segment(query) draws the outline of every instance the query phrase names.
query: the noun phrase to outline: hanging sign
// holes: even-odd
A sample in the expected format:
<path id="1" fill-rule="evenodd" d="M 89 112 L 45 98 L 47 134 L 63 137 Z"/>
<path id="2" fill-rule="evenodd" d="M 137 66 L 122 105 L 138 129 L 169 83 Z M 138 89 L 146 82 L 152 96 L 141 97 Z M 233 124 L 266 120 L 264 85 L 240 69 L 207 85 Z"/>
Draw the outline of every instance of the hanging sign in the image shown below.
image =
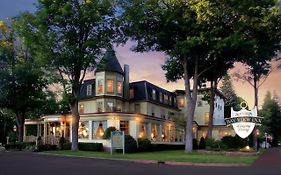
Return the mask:
<path id="1" fill-rule="evenodd" d="M 255 108 L 251 110 L 246 110 L 246 109 L 248 106 L 246 102 L 242 102 L 239 107 L 243 108 L 239 111 L 234 111 L 232 107 L 231 110 L 231 118 L 229 118 L 225 119 L 225 121 L 228 126 L 231 125 L 232 125 L 236 134 L 242 138 L 246 138 L 247 137 L 251 134 L 255 127 L 255 125 L 261 125 L 262 119 L 262 117 L 258 117 L 257 114 L 257 107 L 253 107 Z"/>

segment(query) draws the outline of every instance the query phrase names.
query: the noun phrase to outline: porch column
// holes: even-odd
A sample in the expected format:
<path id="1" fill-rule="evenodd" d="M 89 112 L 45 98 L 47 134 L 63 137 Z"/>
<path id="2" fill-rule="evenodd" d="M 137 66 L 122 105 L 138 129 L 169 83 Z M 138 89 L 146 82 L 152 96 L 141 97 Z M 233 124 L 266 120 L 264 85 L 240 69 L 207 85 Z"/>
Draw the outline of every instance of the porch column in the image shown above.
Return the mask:
<path id="1" fill-rule="evenodd" d="M 92 135 L 93 135 L 92 127 L 93 129 L 92 124 L 94 122 L 90 121 L 89 122 L 89 129 L 88 127 L 89 131 L 89 140 L 92 140 L 93 139 Z"/>
<path id="2" fill-rule="evenodd" d="M 26 137 L 26 125 L 24 123 L 23 130 L 23 141 L 25 141 Z"/>
<path id="3" fill-rule="evenodd" d="M 149 122 L 147 126 L 147 138 L 151 140 L 152 139 L 151 134 L 151 130 L 152 132 L 151 127 L 151 123 Z"/>
<path id="4" fill-rule="evenodd" d="M 40 136 L 40 124 L 37 124 L 37 136 L 36 134 L 37 137 Z"/>
<path id="5" fill-rule="evenodd" d="M 70 122 L 70 139 L 69 139 L 71 143 L 72 141 L 72 119 Z"/>
<path id="6" fill-rule="evenodd" d="M 163 142 L 162 137 L 162 125 L 160 125 L 157 127 L 158 129 L 157 133 L 158 131 L 158 136 L 157 140 L 160 142 Z"/>
<path id="7" fill-rule="evenodd" d="M 47 122 L 44 122 L 44 133 L 43 134 L 45 140 L 47 136 Z"/>

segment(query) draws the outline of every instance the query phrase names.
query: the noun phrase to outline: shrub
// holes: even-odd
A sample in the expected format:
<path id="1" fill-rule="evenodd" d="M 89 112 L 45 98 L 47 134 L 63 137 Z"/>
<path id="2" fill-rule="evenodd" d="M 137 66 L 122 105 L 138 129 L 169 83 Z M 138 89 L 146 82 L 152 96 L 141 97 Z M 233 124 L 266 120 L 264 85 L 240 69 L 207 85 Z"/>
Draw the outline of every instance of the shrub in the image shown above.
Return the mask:
<path id="1" fill-rule="evenodd" d="M 125 152 L 128 153 L 132 153 L 137 152 L 137 143 L 135 139 L 131 136 L 129 135 L 125 135 Z"/>
<path id="2" fill-rule="evenodd" d="M 103 144 L 101 143 L 78 143 L 79 150 L 88 151 L 102 151 L 103 149 Z"/>
<path id="3" fill-rule="evenodd" d="M 201 137 L 199 143 L 199 149 L 206 149 L 206 142 L 204 138 L 205 137 Z"/>
<path id="4" fill-rule="evenodd" d="M 63 146 L 66 142 L 65 138 L 62 136 L 61 138 L 60 136 L 59 145 L 59 149 L 63 149 Z"/>
<path id="5" fill-rule="evenodd" d="M 222 142 L 225 146 L 226 144 L 227 149 L 237 149 L 245 147 L 248 144 L 246 139 L 243 139 L 236 135 L 235 137 L 231 136 L 226 136 L 221 139 Z"/>
<path id="6" fill-rule="evenodd" d="M 145 138 L 138 138 L 138 151 L 142 152 L 146 152 L 151 151 L 151 147 L 152 149 L 151 145 L 151 141 L 149 139 Z"/>
<path id="7" fill-rule="evenodd" d="M 68 143 L 64 143 L 62 147 L 63 150 L 71 150 L 72 143 L 70 142 L 66 142 Z"/>
<path id="8" fill-rule="evenodd" d="M 219 147 L 217 142 L 212 138 L 207 138 L 206 141 L 206 149 L 214 148 L 218 148 Z"/>
<path id="9" fill-rule="evenodd" d="M 38 152 L 45 151 L 56 150 L 57 149 L 57 145 L 43 144 L 45 145 L 39 145 L 37 146 L 37 150 Z"/>
<path id="10" fill-rule="evenodd" d="M 111 133 L 112 131 L 116 131 L 116 128 L 112 126 L 110 127 L 108 127 L 105 131 L 105 133 L 103 137 L 105 139 L 110 139 L 111 137 Z"/>
<path id="11" fill-rule="evenodd" d="M 198 149 L 198 143 L 197 139 L 193 138 L 193 149 L 196 150 Z"/>
<path id="12" fill-rule="evenodd" d="M 17 142 L 13 143 L 10 143 L 5 145 L 5 149 L 8 150 L 19 150 L 19 151 L 23 149 L 23 146 L 22 142 Z"/>

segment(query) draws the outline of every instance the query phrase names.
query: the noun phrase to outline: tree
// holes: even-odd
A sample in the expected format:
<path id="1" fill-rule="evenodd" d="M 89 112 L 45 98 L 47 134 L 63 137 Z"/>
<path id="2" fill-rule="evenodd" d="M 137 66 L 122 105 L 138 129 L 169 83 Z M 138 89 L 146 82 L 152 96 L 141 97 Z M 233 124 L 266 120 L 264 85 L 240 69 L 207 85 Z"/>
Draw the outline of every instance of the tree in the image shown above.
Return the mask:
<path id="1" fill-rule="evenodd" d="M 124 16 L 127 36 L 138 42 L 133 50 L 142 52 L 152 50 L 165 52 L 170 57 L 162 68 L 166 71 L 166 78 L 170 81 L 175 81 L 183 77 L 185 83 L 186 105 L 185 117 L 186 119 L 186 137 L 185 152 L 192 152 L 192 127 L 197 97 L 198 87 L 203 77 L 203 73 L 215 66 L 209 64 L 210 60 L 218 60 L 215 62 L 221 62 L 225 63 L 234 59 L 237 50 L 244 51 L 244 48 L 248 48 L 251 43 L 240 36 L 239 25 L 243 23 L 233 11 L 232 4 L 222 1 L 192 1 L 132 0 L 127 0 L 125 4 L 125 11 Z M 193 85 L 191 89 L 191 80 L 193 80 Z"/>
<path id="2" fill-rule="evenodd" d="M 17 36 L 17 34 L 13 28 L 9 26 L 2 22 L 0 22 L 0 58 L 2 65 L 0 72 L 0 107 L 9 109 L 15 114 L 18 134 L 18 140 L 22 142 L 23 140 L 23 135 L 24 121 L 26 117 L 27 112 L 38 106 L 38 102 L 44 97 L 43 90 L 46 86 L 47 81 L 44 76 L 44 72 L 38 67 L 36 63 L 29 53 L 27 47 L 25 47 L 23 40 Z"/>
<path id="3" fill-rule="evenodd" d="M 72 150 L 78 150 L 78 126 L 80 118 L 78 110 L 78 103 L 80 95 L 81 85 L 83 82 L 87 70 L 95 68 L 96 64 L 103 53 L 103 49 L 111 46 L 111 41 L 115 39 L 119 36 L 119 29 L 116 20 L 117 14 L 114 1 L 104 0 L 64 0 L 60 1 L 46 0 L 40 0 L 37 7 L 37 10 L 34 15 L 27 13 L 23 14 L 18 20 L 18 25 L 21 35 L 25 37 L 27 43 L 34 48 L 34 54 L 43 61 L 46 67 L 49 67 L 52 74 L 58 75 L 58 81 L 63 85 L 64 93 L 68 100 L 72 115 Z"/>
<path id="4" fill-rule="evenodd" d="M 243 13 L 244 17 L 249 19 L 247 23 L 241 28 L 247 32 L 247 37 L 255 42 L 254 43 L 251 54 L 242 56 L 240 61 L 246 65 L 248 70 L 243 74 L 236 73 L 235 76 L 239 79 L 243 80 L 249 83 L 253 87 L 254 91 L 254 104 L 258 109 L 258 91 L 259 87 L 263 84 L 266 79 L 271 71 L 271 67 L 269 63 L 276 54 L 281 48 L 281 43 L 280 45 L 281 37 L 281 10 L 275 6 L 276 1 L 268 0 L 264 0 L 266 1 L 254 2 L 257 6 L 246 11 Z M 257 138 L 254 134 L 254 147 L 257 148 Z"/>
<path id="5" fill-rule="evenodd" d="M 281 136 L 281 109 L 279 103 L 278 105 L 278 100 L 276 97 L 272 97 L 270 92 L 267 92 L 266 97 L 265 95 L 264 103 L 260 112 L 261 116 L 263 117 L 262 126 L 262 130 L 272 135 L 273 136 L 272 145 L 274 146 L 278 146 L 278 143 L 281 139 L 280 134 Z"/>

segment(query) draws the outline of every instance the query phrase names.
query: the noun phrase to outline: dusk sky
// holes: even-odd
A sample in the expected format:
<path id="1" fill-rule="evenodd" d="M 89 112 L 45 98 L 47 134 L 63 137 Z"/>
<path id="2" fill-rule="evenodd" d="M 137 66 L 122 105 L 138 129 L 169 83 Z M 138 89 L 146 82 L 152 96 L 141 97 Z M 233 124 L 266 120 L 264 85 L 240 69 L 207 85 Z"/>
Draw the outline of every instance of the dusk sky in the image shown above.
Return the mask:
<path id="1" fill-rule="evenodd" d="M 141 53 L 135 53 L 130 50 L 130 47 L 135 43 L 129 42 L 124 46 L 116 48 L 117 57 L 122 65 L 127 63 L 130 67 L 130 81 L 146 80 L 150 82 L 166 89 L 172 91 L 176 89 L 184 89 L 183 82 L 182 80 L 175 83 L 167 83 L 164 74 L 164 72 L 161 68 L 161 66 L 164 62 L 166 57 L 164 53 L 157 52 Z M 20 12 L 29 11 L 33 12 L 36 9 L 34 5 L 37 1 L 35 0 L 0 0 L 0 20 L 6 21 L 7 17 L 12 17 L 20 14 Z M 260 87 L 259 94 L 259 103 L 262 104 L 265 95 L 267 91 L 271 91 L 272 95 L 274 93 L 280 97 L 281 97 L 281 71 L 274 70 L 267 79 L 265 83 Z M 253 88 L 246 83 L 244 83 L 233 81 L 236 93 L 247 101 L 250 107 L 252 107 L 254 101 Z M 230 70 L 230 74 L 238 70 L 244 70 L 240 65 L 236 66 L 234 70 Z"/>

